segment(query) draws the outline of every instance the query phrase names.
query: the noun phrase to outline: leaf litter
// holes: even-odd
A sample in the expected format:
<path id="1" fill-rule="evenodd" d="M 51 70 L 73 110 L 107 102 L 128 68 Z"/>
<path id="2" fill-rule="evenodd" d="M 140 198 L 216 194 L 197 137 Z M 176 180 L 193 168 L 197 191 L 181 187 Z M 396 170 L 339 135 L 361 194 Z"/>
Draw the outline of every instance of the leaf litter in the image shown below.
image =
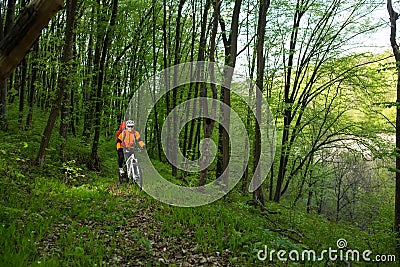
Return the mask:
<path id="1" fill-rule="evenodd" d="M 61 263 L 65 261 L 69 262 L 71 257 L 89 256 L 102 250 L 103 256 L 100 265 L 115 266 L 180 266 L 184 267 L 197 266 L 229 266 L 230 251 L 214 252 L 204 251 L 194 240 L 194 230 L 184 229 L 184 236 L 163 236 L 162 231 L 162 222 L 156 219 L 156 212 L 163 212 L 159 206 L 148 204 L 149 200 L 134 192 L 131 186 L 119 186 L 115 184 L 108 186 L 107 190 L 115 204 L 110 211 L 105 205 L 94 205 L 88 218 L 81 218 L 70 214 L 64 215 L 55 223 L 51 224 L 48 230 L 48 234 L 35 243 L 39 258 L 58 258 Z M 75 250 L 71 252 L 71 244 L 64 244 L 67 242 L 74 242 Z M 74 208 L 72 203 L 65 203 L 70 208 Z M 97 213 L 105 216 L 91 216 Z"/>

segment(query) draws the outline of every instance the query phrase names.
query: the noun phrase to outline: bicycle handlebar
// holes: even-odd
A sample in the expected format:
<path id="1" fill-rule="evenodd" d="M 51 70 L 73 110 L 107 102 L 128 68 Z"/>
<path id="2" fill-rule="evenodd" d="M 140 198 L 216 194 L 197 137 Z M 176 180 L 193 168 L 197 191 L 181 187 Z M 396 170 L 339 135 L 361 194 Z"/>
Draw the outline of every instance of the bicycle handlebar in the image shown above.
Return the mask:
<path id="1" fill-rule="evenodd" d="M 135 152 L 136 151 L 140 152 L 144 150 L 145 149 L 141 149 L 136 147 L 134 148 L 123 148 L 124 152 Z"/>

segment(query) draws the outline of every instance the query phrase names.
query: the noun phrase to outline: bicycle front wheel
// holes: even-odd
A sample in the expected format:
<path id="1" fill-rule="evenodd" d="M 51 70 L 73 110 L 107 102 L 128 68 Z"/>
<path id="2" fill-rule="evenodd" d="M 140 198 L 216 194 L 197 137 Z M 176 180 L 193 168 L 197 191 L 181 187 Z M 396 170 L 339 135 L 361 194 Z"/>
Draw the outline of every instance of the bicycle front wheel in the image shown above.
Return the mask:
<path id="1" fill-rule="evenodd" d="M 142 172 L 142 171 L 139 165 L 137 165 L 136 168 L 138 179 L 138 181 L 137 181 L 139 185 L 141 190 L 142 190 L 143 185 Z"/>

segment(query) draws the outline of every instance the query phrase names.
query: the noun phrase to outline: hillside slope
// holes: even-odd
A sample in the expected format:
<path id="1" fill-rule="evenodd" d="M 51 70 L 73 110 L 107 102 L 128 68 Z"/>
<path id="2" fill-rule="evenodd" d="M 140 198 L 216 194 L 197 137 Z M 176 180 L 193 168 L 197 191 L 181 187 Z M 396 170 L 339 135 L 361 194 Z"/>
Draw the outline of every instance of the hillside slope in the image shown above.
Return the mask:
<path id="1" fill-rule="evenodd" d="M 248 204 L 250 197 L 243 197 L 235 189 L 224 198 L 209 205 L 195 208 L 182 208 L 165 205 L 153 199 L 135 185 L 118 185 L 116 174 L 116 152 L 112 149 L 113 141 L 104 140 L 101 148 L 102 172 L 90 172 L 85 165 L 90 150 L 72 137 L 65 152 L 66 162 L 62 163 L 56 149 L 50 150 L 44 167 L 33 166 L 31 162 L 37 151 L 39 135 L 6 133 L 0 141 L 0 266 L 7 266 L 222 266 L 334 266 L 347 266 L 345 258 L 347 251 L 359 250 L 360 262 L 347 258 L 355 266 L 374 266 L 376 262 L 368 264 L 362 260 L 362 251 L 371 250 L 370 259 L 379 254 L 385 256 L 394 254 L 393 239 L 387 225 L 381 225 L 368 233 L 346 225 L 330 222 L 315 214 L 308 214 L 274 203 L 268 203 L 265 213 Z M 159 169 L 167 175 L 168 168 L 161 163 L 156 163 Z M 339 239 L 348 244 L 338 251 Z M 280 258 L 295 259 L 295 261 L 281 261 Z M 336 254 L 328 255 L 329 250 L 336 250 Z M 287 254 L 278 254 L 279 249 Z M 315 258 L 310 253 L 315 250 Z"/>

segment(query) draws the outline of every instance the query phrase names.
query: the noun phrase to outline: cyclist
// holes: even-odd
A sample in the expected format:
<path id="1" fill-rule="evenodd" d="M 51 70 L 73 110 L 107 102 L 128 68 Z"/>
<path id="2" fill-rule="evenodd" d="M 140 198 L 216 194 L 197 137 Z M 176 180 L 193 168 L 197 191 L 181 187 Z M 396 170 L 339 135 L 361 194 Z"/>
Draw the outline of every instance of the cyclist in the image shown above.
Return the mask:
<path id="1" fill-rule="evenodd" d="M 125 124 L 126 124 L 126 128 L 118 135 L 117 140 L 118 162 L 119 169 L 120 175 L 120 183 L 122 182 L 121 177 L 123 177 L 125 173 L 123 167 L 124 157 L 124 153 L 127 158 L 133 153 L 133 147 L 134 149 L 136 143 L 139 145 L 141 150 L 145 149 L 145 143 L 141 140 L 140 133 L 134 129 L 134 123 L 132 120 L 128 120 Z"/>

